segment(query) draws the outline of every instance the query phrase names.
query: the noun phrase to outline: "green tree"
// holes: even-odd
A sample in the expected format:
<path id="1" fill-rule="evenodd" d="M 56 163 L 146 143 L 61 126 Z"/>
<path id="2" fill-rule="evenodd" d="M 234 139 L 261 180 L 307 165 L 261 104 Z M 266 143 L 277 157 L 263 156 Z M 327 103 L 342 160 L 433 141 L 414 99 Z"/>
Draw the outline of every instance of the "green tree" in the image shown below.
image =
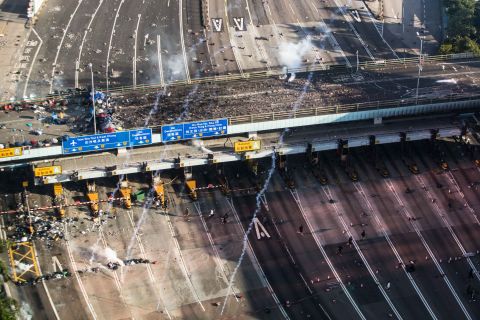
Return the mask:
<path id="1" fill-rule="evenodd" d="M 454 48 L 452 44 L 447 42 L 446 42 L 442 44 L 439 49 L 439 53 L 443 55 L 445 54 L 449 54 L 454 53 Z"/>

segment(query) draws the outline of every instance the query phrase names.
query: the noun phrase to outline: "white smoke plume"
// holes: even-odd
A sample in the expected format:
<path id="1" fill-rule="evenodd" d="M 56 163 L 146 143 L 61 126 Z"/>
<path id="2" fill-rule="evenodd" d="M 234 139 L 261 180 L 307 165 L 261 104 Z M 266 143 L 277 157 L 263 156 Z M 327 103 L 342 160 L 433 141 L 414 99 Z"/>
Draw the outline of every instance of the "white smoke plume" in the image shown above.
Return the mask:
<path id="1" fill-rule="evenodd" d="M 284 42 L 280 44 L 279 49 L 279 58 L 280 63 L 290 69 L 293 68 L 299 68 L 302 64 L 303 58 L 307 53 L 308 51 L 312 50 L 312 45 L 310 37 L 306 37 L 306 38 L 297 43 Z"/>
<path id="2" fill-rule="evenodd" d="M 117 257 L 117 253 L 112 249 L 109 247 L 102 248 L 97 245 L 94 245 L 91 249 L 93 254 L 92 253 L 90 260 L 90 264 L 92 264 L 94 260 L 96 263 L 106 264 L 110 262 L 117 263 L 121 265 L 124 265 L 123 261 Z"/>
<path id="3" fill-rule="evenodd" d="M 195 139 L 191 141 L 192 146 L 193 146 L 197 148 L 204 153 L 213 153 L 213 151 L 209 149 L 204 146 L 204 141 L 202 140 Z"/>

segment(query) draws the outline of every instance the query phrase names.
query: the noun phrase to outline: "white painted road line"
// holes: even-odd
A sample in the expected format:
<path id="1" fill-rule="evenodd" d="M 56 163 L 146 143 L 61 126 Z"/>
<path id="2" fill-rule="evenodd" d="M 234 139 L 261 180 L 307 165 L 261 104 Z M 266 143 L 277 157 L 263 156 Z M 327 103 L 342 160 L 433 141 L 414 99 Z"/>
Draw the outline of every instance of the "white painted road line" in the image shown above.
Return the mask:
<path id="1" fill-rule="evenodd" d="M 24 88 L 23 94 L 23 98 L 25 98 L 29 81 L 33 67 L 36 61 L 38 53 L 39 53 L 40 49 L 43 44 L 43 41 L 38 34 L 36 30 L 32 27 L 32 30 L 33 32 L 39 40 L 40 42 L 34 55 L 33 61 L 31 63 L 27 76 Z"/>
<path id="2" fill-rule="evenodd" d="M 362 197 L 370 213 L 374 218 L 387 242 L 389 245 L 397 260 L 401 265 L 405 265 L 405 264 L 399 253 L 390 238 L 386 231 L 386 227 L 382 223 L 379 218 L 378 215 L 371 204 L 364 190 L 363 186 L 361 182 L 352 183 Z M 432 318 L 433 319 L 438 319 L 434 313 L 432 309 L 410 273 L 405 270 L 407 269 L 403 268 L 402 269 L 409 280 L 411 284 L 414 289 Z"/>
<path id="3" fill-rule="evenodd" d="M 265 274 L 254 252 L 249 239 L 247 237 L 247 253 L 256 271 L 259 278 L 263 285 L 267 288 L 284 318 L 288 320 L 290 319 L 278 297 L 274 291 Z M 236 221 L 236 225 L 240 228 L 244 237 L 246 235 L 246 231 L 243 226 L 233 203 L 233 199 L 226 199 L 227 202 L 231 209 Z"/>
<path id="4" fill-rule="evenodd" d="M 459 186 L 459 185 L 450 170 L 449 172 L 448 170 L 447 174 L 446 174 L 450 181 L 451 182 L 454 184 L 457 191 L 460 195 L 464 201 L 466 206 L 473 217 L 473 218 L 477 224 L 478 225 L 480 225 L 480 222 L 478 217 L 475 211 L 470 205 L 467 200 L 464 194 L 461 190 Z M 480 168 L 477 167 L 477 169 L 480 173 Z"/>
<path id="5" fill-rule="evenodd" d="M 178 255 L 180 263 L 179 264 L 184 274 L 185 279 L 189 287 L 191 292 L 195 298 L 197 303 L 199 304 L 203 311 L 205 311 L 205 309 L 193 284 L 190 273 L 185 262 L 177 237 L 174 227 L 169 215 L 167 213 L 165 216 L 170 232 L 173 241 L 177 250 Z M 168 198 L 169 196 L 168 191 L 166 194 Z M 170 200 L 169 203 L 173 203 Z"/>
<path id="6" fill-rule="evenodd" d="M 157 50 L 158 66 L 160 81 L 161 86 L 164 87 L 165 85 L 163 70 L 162 58 L 161 49 L 161 36 L 159 35 L 157 35 Z"/>
<path id="7" fill-rule="evenodd" d="M 59 320 L 60 320 L 60 318 L 58 312 L 52 299 L 49 291 L 45 281 L 42 281 L 42 284 L 47 296 L 47 298 L 51 306 L 56 319 Z M 34 242 L 32 242 L 33 251 L 34 257 L 36 261 L 38 268 L 39 273 L 42 274 L 41 267 L 38 259 L 36 247 Z"/>
<path id="8" fill-rule="evenodd" d="M 105 75 L 106 79 L 106 89 L 108 95 L 109 89 L 109 73 L 110 55 L 112 42 L 114 33 L 115 33 L 115 27 L 118 16 L 119 18 L 119 13 L 122 6 L 125 0 L 121 0 L 118 7 L 116 11 L 114 20 L 110 36 L 110 38 L 108 46 L 106 64 L 106 71 Z"/>
<path id="9" fill-rule="evenodd" d="M 77 62 L 75 73 L 75 88 L 79 88 L 78 77 L 79 79 L 79 70 L 81 63 L 81 57 L 83 49 L 84 44 L 88 33 L 92 23 L 98 11 L 104 0 L 99 0 L 99 3 L 90 20 L 84 32 L 84 34 L 79 48 L 79 52 L 78 57 L 76 62 Z"/>
<path id="10" fill-rule="evenodd" d="M 65 244 L 72 269 L 75 272 L 71 272 L 73 273 L 78 284 L 83 297 L 86 303 L 91 315 L 94 320 L 98 319 L 95 311 L 92 304 L 91 303 L 82 281 L 77 271 L 76 273 L 75 270 L 78 270 L 76 263 L 73 256 L 72 251 L 68 237 L 68 233 L 67 226 L 68 225 L 64 224 Z"/>
<path id="11" fill-rule="evenodd" d="M 230 27 L 228 11 L 228 0 L 224 1 L 225 18 L 226 30 L 229 38 L 230 46 L 232 47 L 232 51 L 234 55 L 235 60 L 240 73 L 243 79 L 244 75 L 243 68 L 240 64 L 240 60 L 237 56 L 236 49 L 235 51 L 234 45 L 235 43 L 233 38 L 230 32 Z"/>
<path id="12" fill-rule="evenodd" d="M 343 291 L 357 313 L 357 314 L 362 320 L 366 320 L 365 316 L 360 309 L 359 305 L 356 302 L 346 287 L 342 279 L 336 270 L 333 264 L 327 254 L 321 242 L 310 221 L 307 216 L 306 212 L 302 204 L 298 195 L 291 191 L 292 196 L 295 200 L 300 211 L 305 221 L 310 233 L 312 236 L 316 244 L 322 255 Z"/>
<path id="13" fill-rule="evenodd" d="M 136 73 L 137 67 L 137 54 L 138 34 L 138 30 L 141 18 L 141 14 L 138 14 L 138 18 L 136 27 L 134 35 L 134 49 L 133 68 L 133 88 L 136 89 L 137 81 L 137 71 Z"/>
<path id="14" fill-rule="evenodd" d="M 350 16 L 346 14 L 343 7 L 338 1 L 339 0 L 334 0 L 335 3 L 338 9 L 341 13 L 347 23 L 349 24 L 350 28 L 360 42 L 364 48 L 369 57 L 374 61 L 376 60 L 368 48 L 368 46 L 364 41 L 357 31 L 352 22 Z"/>
<path id="15" fill-rule="evenodd" d="M 221 275 L 223 279 L 228 286 L 228 282 L 229 283 L 226 271 L 219 254 L 207 225 L 201 211 L 200 204 L 199 206 L 198 202 L 194 202 L 194 206 L 200 218 L 200 220 L 207 235 L 209 242 L 214 253 L 214 259 L 215 263 L 222 273 Z M 231 288 L 231 293 L 232 294 L 238 303 L 239 300 L 237 294 L 238 290 L 232 285 Z M 230 292 L 227 292 L 227 296 L 228 294 L 229 296 Z"/>
<path id="16" fill-rule="evenodd" d="M 184 35 L 183 24 L 183 1 L 179 0 L 179 22 L 180 30 L 181 44 L 184 62 L 185 70 L 185 72 L 187 83 L 191 83 L 191 80 L 188 65 L 188 60 L 185 47 Z"/>
<path id="17" fill-rule="evenodd" d="M 467 252 L 461 243 L 459 239 L 453 230 L 452 225 L 447 219 L 448 214 L 446 212 L 442 212 L 437 202 L 430 192 L 420 175 L 415 175 L 415 177 L 429 198 L 430 200 L 431 206 L 434 206 L 435 211 L 440 219 L 442 220 L 444 225 L 449 231 L 452 237 L 456 243 L 462 254 L 467 260 L 467 262 L 472 270 L 474 271 L 474 275 L 480 280 L 480 276 L 477 268 L 471 259 L 468 255 Z"/>
<path id="18" fill-rule="evenodd" d="M 74 11 L 71 15 L 66 27 L 65 27 L 61 41 L 57 48 L 57 50 L 52 66 L 52 71 L 50 83 L 50 87 L 49 92 L 52 93 L 53 87 L 53 83 L 56 66 L 61 48 L 62 48 L 64 40 L 69 28 L 72 21 L 77 11 L 81 4 L 82 4 L 83 0 L 79 0 L 77 5 Z"/>
<path id="19" fill-rule="evenodd" d="M 385 39 L 383 36 L 383 27 L 382 30 L 382 34 L 380 31 L 377 27 L 376 22 L 377 24 L 377 21 L 370 12 L 369 10 L 364 10 L 368 15 L 370 19 L 370 20 L 374 26 L 375 29 L 382 40 L 387 46 L 391 51 L 396 58 L 400 61 L 402 61 L 395 51 L 393 50 L 389 44 Z M 393 11 L 393 8 L 392 9 Z"/>
<path id="20" fill-rule="evenodd" d="M 142 259 L 147 259 L 147 257 L 145 249 L 142 241 L 139 235 L 138 234 L 138 230 L 139 226 L 135 225 L 135 223 L 133 219 L 133 210 L 129 209 L 131 210 L 127 210 L 127 215 L 130 221 L 130 223 L 135 233 L 135 237 L 140 249 Z M 156 291 L 158 290 L 154 290 L 157 302 L 157 309 L 159 305 L 163 305 L 163 308 L 169 319 L 173 319 L 172 318 L 163 300 L 159 295 L 160 294 Z M 148 263 L 144 265 L 146 266 L 150 281 L 154 288 L 155 289 L 156 289 L 156 282 L 154 274 L 150 264 Z M 127 257 L 127 259 L 129 258 L 131 257 Z"/>
<path id="21" fill-rule="evenodd" d="M 457 303 L 460 307 L 467 319 L 472 320 L 472 318 L 463 304 L 453 286 L 446 275 L 443 269 L 440 265 L 426 241 L 421 233 L 419 229 L 416 221 L 411 221 L 411 224 L 421 241 L 423 245 L 427 251 L 432 261 L 435 265 L 437 269 L 442 276 L 442 278 L 446 284 Z M 406 218 L 414 216 L 410 213 L 405 204 L 401 199 L 393 183 L 390 179 L 384 179 L 386 186 L 387 184 L 387 189 L 391 190 L 399 205 L 401 206 L 402 210 L 398 210 L 406 216 Z"/>
<path id="22" fill-rule="evenodd" d="M 377 287 L 394 313 L 397 319 L 403 319 L 388 295 L 387 294 L 383 286 L 378 279 L 375 273 L 368 262 L 354 237 L 350 230 L 348 225 L 345 220 L 344 213 L 340 211 L 336 202 L 333 202 L 332 205 L 336 214 L 344 229 L 347 233 L 353 240 L 352 242 L 357 252 L 375 283 Z M 334 199 L 331 191 L 328 186 L 323 186 L 322 189 L 328 199 Z"/>

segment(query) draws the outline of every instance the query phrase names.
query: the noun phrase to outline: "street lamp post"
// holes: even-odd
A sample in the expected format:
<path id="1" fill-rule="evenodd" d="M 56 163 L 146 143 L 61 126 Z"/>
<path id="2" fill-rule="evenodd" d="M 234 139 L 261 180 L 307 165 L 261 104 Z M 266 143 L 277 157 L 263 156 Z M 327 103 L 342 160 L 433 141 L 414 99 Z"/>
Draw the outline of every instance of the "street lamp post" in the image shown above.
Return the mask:
<path id="1" fill-rule="evenodd" d="M 89 63 L 88 66 L 90 67 L 91 75 L 91 86 L 92 88 L 91 93 L 92 97 L 93 113 L 94 135 L 95 134 L 97 133 L 96 124 L 96 114 L 95 95 L 94 84 L 93 71 L 93 67 L 92 63 Z"/>
<path id="2" fill-rule="evenodd" d="M 420 82 L 420 76 L 422 69 L 422 57 L 423 43 L 423 39 L 424 38 L 420 37 L 420 51 L 418 69 L 417 83 L 416 92 L 416 100 L 415 104 L 418 104 L 419 84 Z M 417 34 L 418 36 L 418 33 Z"/>
<path id="3" fill-rule="evenodd" d="M 359 59 L 358 50 L 356 50 L 356 71 L 358 74 L 359 64 Z"/>

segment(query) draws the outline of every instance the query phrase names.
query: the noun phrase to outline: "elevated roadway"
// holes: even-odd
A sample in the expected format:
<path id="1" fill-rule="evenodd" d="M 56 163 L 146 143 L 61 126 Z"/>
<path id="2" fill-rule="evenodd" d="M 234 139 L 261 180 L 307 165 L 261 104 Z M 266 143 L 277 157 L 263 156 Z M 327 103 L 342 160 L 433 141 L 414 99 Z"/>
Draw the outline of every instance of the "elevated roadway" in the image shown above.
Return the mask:
<path id="1" fill-rule="evenodd" d="M 368 123 L 359 123 L 348 126 L 342 125 L 331 125 L 322 128 L 308 127 L 255 135 L 255 139 L 261 141 L 262 145 L 260 150 L 243 153 L 234 153 L 233 148 L 234 141 L 245 141 L 245 137 L 235 136 L 224 139 L 209 140 L 201 144 L 173 144 L 136 149 L 117 154 L 103 153 L 32 162 L 32 166 L 39 167 L 58 165 L 62 167 L 62 173 L 52 176 L 36 177 L 36 184 L 46 184 L 97 178 L 151 171 L 158 171 L 176 168 L 190 167 L 211 164 L 269 157 L 274 153 L 285 155 L 304 153 L 308 150 L 317 151 L 334 150 L 338 148 L 340 139 L 348 141 L 348 146 L 353 148 L 371 144 L 371 136 L 375 137 L 375 144 L 389 144 L 401 141 L 401 132 L 405 133 L 408 141 L 432 139 L 432 129 L 438 130 L 438 137 L 460 136 L 462 124 L 459 118 L 433 118 L 428 120 L 389 121 L 375 127 Z"/>
<path id="2" fill-rule="evenodd" d="M 322 72 L 308 73 L 309 81 L 300 75 L 293 83 L 272 77 L 244 81 L 232 82 L 227 86 L 205 82 L 191 86 L 174 86 L 159 96 L 155 94 L 140 95 L 132 92 L 113 98 L 119 107 L 114 115 L 115 121 L 127 129 L 147 125 L 157 132 L 152 139 L 154 143 L 162 142 L 159 133 L 163 125 L 168 124 L 227 117 L 229 126 L 228 130 L 229 134 L 243 134 L 294 127 L 380 118 L 396 117 L 431 113 L 450 112 L 459 113 L 478 110 L 477 91 L 479 61 L 474 57 L 468 57 L 463 59 L 447 61 L 433 59 L 424 65 L 420 78 L 416 77 L 418 70 L 416 66 L 411 64 L 362 71 L 358 74 L 347 72 Z M 26 149 L 22 156 L 0 159 L 1 163 L 37 158 L 57 157 L 63 154 L 60 146 Z M 4 138 L 16 141 L 26 138 L 23 127 L 27 111 L 19 114 L 9 113 L 4 114 L 9 120 L 5 121 L 6 126 L 10 131 Z M 67 134 L 71 135 L 69 125 L 46 127 L 45 134 L 58 137 Z M 184 100 L 185 95 L 190 96 L 193 89 L 197 98 Z M 156 99 L 162 107 L 155 112 L 155 103 Z M 417 99 L 416 83 L 420 81 Z M 145 124 L 145 114 L 151 114 Z"/>

